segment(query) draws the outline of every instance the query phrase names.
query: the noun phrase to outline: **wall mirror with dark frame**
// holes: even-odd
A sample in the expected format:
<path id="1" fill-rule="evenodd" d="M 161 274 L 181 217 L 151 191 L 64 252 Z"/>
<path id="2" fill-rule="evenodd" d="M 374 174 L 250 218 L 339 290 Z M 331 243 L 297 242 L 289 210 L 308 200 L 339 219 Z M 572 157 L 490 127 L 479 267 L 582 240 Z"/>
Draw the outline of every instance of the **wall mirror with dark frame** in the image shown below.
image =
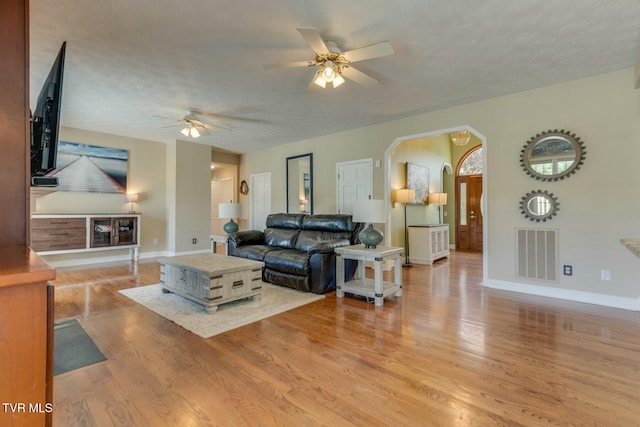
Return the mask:
<path id="1" fill-rule="evenodd" d="M 556 214 L 559 209 L 557 199 L 553 194 L 546 191 L 538 190 L 526 194 L 521 200 L 520 204 L 521 212 L 524 216 L 532 221 L 540 222 L 544 222 L 551 219 Z"/>
<path id="2" fill-rule="evenodd" d="M 585 154 L 583 143 L 576 135 L 564 130 L 550 130 L 538 134 L 529 140 L 521 152 L 521 165 L 528 175 L 538 180 L 545 181 L 556 181 L 560 179 L 564 179 L 577 171 L 584 162 Z"/>
<path id="3" fill-rule="evenodd" d="M 302 213 L 313 214 L 313 153 L 299 155 L 286 158 L 286 209 L 287 213 Z"/>

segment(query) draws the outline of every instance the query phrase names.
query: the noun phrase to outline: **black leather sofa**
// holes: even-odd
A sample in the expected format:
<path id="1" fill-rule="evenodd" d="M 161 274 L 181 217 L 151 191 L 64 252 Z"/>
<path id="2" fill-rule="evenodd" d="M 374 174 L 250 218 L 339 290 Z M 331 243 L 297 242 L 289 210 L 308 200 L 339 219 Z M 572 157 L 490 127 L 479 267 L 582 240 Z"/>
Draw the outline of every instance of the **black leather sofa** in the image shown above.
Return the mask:
<path id="1" fill-rule="evenodd" d="M 359 243 L 357 236 L 363 227 L 363 223 L 353 223 L 351 215 L 334 214 L 311 215 L 278 213 L 269 215 L 266 222 L 267 228 L 263 231 L 252 230 L 235 232 L 229 235 L 229 255 L 265 262 L 262 275 L 264 281 L 292 288 L 320 294 L 335 290 L 336 282 L 336 261 L 335 248 Z M 357 261 L 345 260 L 345 280 L 352 280 L 357 267 Z"/>

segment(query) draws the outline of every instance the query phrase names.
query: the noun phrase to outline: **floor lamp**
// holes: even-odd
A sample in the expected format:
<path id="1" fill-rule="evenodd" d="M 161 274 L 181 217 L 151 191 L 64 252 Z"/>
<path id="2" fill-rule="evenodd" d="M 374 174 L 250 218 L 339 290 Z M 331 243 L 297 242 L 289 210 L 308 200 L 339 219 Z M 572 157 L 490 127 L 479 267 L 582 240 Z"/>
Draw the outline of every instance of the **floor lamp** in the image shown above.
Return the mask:
<path id="1" fill-rule="evenodd" d="M 413 267 L 413 265 L 409 259 L 409 242 L 407 220 L 407 204 L 414 203 L 415 193 L 414 189 L 400 189 L 395 191 L 395 202 L 400 203 L 404 205 L 404 210 L 405 246 L 405 261 L 402 267 Z"/>

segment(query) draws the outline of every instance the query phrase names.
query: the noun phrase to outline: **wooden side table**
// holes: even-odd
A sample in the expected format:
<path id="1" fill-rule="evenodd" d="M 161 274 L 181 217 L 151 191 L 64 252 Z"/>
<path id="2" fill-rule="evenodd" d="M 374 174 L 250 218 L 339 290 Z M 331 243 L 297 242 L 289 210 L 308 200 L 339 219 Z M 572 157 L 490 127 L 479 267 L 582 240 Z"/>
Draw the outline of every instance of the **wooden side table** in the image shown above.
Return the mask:
<path id="1" fill-rule="evenodd" d="M 225 246 L 225 250 L 224 254 L 228 256 L 228 236 L 214 235 L 210 235 L 212 252 L 216 254 L 217 248 L 217 243 L 223 243 Z"/>
<path id="2" fill-rule="evenodd" d="M 336 297 L 344 297 L 344 293 L 349 293 L 375 299 L 375 306 L 383 306 L 385 297 L 391 295 L 398 297 L 402 296 L 402 277 L 401 256 L 404 248 L 379 246 L 371 249 L 366 248 L 362 245 L 336 248 Z M 344 259 L 358 260 L 358 278 L 345 283 L 344 278 Z M 383 280 L 382 266 L 385 260 L 394 260 L 394 282 L 387 282 Z M 373 262 L 374 268 L 374 279 L 365 278 L 365 265 L 366 261 Z"/>

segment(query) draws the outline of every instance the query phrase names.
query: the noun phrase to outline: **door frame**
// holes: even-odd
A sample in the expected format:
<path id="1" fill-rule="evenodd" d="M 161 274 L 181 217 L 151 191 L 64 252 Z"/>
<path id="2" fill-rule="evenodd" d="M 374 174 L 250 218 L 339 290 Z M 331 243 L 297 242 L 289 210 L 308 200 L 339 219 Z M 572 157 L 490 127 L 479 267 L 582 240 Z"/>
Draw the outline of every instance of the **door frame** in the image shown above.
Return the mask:
<path id="1" fill-rule="evenodd" d="M 460 212 L 460 179 L 475 179 L 482 178 L 482 174 L 472 175 L 459 175 L 456 170 L 456 174 L 454 178 L 454 184 L 456 193 L 455 196 L 455 234 L 454 241 L 456 250 L 463 250 L 459 248 L 459 236 L 461 224 L 460 223 L 461 219 Z M 482 223 L 484 223 L 484 216 L 482 212 L 482 201 L 483 199 L 481 194 L 479 201 L 479 206 L 480 214 L 482 217 Z M 471 249 L 465 249 L 468 251 L 477 252 L 477 250 Z M 471 233 L 472 232 L 468 232 L 470 241 L 472 240 Z M 468 184 L 466 188 L 471 188 Z M 484 243 L 484 237 L 482 242 Z"/>
<path id="2" fill-rule="evenodd" d="M 385 151 L 384 157 L 385 161 L 384 179 L 385 185 L 384 197 L 386 205 L 390 206 L 390 202 L 391 192 L 396 189 L 392 186 L 390 174 L 392 155 L 398 145 L 405 141 L 410 140 L 447 134 L 454 132 L 464 131 L 468 131 L 472 133 L 481 140 L 484 152 L 483 159 L 482 189 L 483 195 L 482 205 L 484 214 L 483 227 L 483 281 L 488 282 L 488 264 L 489 250 L 488 246 L 489 226 L 489 217 L 490 213 L 488 207 L 489 206 L 488 199 L 488 177 L 490 172 L 487 167 L 487 161 L 489 150 L 487 137 L 469 125 L 460 126 L 430 131 L 398 137 L 396 137 Z M 389 246 L 391 244 L 390 237 L 390 233 L 385 233 L 385 245 Z M 387 209 L 386 221 L 387 227 L 391 220 L 391 211 Z"/>

